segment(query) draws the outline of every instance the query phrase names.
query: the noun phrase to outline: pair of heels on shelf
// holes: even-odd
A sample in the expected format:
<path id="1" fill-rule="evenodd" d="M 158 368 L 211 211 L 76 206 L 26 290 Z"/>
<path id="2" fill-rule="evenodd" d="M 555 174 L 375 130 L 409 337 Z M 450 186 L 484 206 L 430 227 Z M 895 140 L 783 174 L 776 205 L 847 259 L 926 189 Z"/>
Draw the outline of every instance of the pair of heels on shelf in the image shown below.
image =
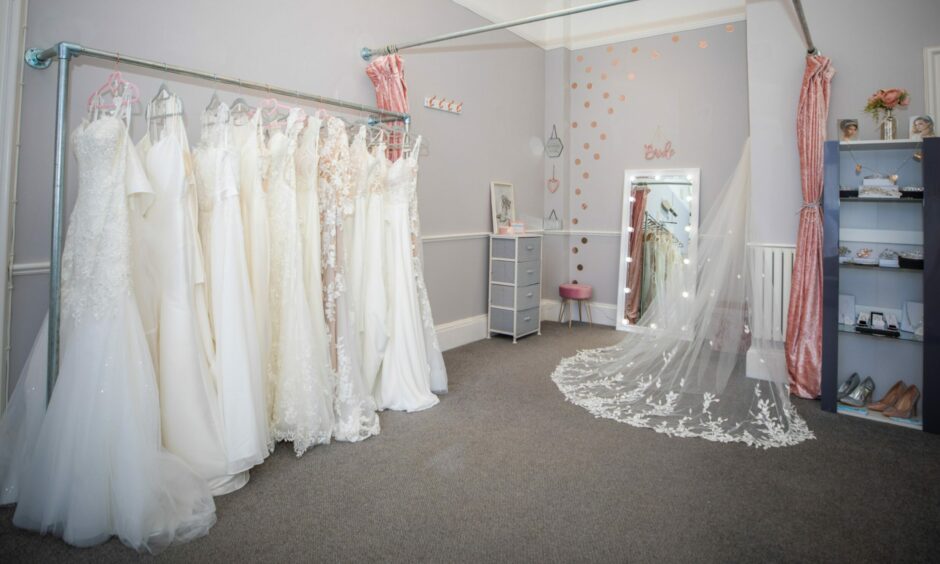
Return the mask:
<path id="1" fill-rule="evenodd" d="M 908 386 L 901 381 L 896 382 L 884 397 L 876 402 L 870 403 L 875 387 L 874 381 L 868 376 L 862 381 L 857 373 L 853 373 L 849 379 L 841 385 L 838 391 L 838 399 L 840 403 L 857 408 L 867 407 L 868 410 L 879 412 L 888 417 L 904 419 L 910 419 L 917 416 L 917 403 L 920 397 L 920 392 L 916 385 Z"/>

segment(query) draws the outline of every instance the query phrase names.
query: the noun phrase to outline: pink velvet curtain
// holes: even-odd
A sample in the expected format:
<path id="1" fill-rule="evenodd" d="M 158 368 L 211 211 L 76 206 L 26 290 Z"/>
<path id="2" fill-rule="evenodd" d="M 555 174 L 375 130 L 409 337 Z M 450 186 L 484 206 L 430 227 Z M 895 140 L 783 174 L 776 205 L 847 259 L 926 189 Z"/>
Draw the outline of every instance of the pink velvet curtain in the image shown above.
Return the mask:
<path id="1" fill-rule="evenodd" d="M 799 103 L 797 121 L 797 137 L 800 160 L 802 191 L 804 204 L 801 208 L 795 262 L 792 275 L 786 339 L 786 358 L 789 375 L 791 393 L 804 398 L 817 398 L 820 393 L 822 342 L 822 255 L 823 221 L 820 203 L 823 190 L 823 152 L 829 108 L 831 79 L 835 72 L 829 59 L 820 55 L 808 56 Z"/>
<path id="2" fill-rule="evenodd" d="M 407 98 L 407 88 L 404 78 L 403 59 L 397 54 L 394 54 L 375 58 L 366 68 L 366 72 L 375 87 L 377 106 L 382 109 L 398 112 L 407 113 L 409 109 Z M 394 161 L 401 155 L 401 149 L 393 145 L 401 143 L 401 135 L 393 135 L 389 144 L 394 146 L 388 150 L 388 158 Z"/>
<path id="3" fill-rule="evenodd" d="M 631 261 L 628 266 L 627 287 L 632 290 L 628 296 L 625 317 L 631 324 L 635 324 L 640 316 L 639 312 L 643 271 L 643 251 L 644 221 L 645 203 L 649 188 L 632 188 L 631 195 L 635 200 L 632 205 L 631 212 L 631 225 L 634 230 L 630 236 L 629 254 Z"/>

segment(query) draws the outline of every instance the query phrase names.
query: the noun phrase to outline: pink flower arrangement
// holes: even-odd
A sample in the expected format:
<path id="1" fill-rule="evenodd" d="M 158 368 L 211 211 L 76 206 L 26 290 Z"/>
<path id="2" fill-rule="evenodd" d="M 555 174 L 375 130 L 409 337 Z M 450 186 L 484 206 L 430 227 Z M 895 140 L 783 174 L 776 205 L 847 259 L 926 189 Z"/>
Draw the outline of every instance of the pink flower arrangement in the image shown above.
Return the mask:
<path id="1" fill-rule="evenodd" d="M 904 89 L 892 88 L 887 90 L 883 89 L 878 91 L 868 98 L 864 111 L 871 114 L 877 121 L 882 111 L 889 112 L 898 107 L 907 107 L 910 103 L 910 94 Z"/>

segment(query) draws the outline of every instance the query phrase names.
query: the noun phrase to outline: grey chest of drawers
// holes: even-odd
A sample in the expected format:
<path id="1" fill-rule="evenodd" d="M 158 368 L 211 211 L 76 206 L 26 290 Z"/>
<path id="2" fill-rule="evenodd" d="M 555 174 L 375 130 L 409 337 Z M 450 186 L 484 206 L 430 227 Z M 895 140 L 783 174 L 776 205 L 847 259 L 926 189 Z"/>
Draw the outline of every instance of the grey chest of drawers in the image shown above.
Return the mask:
<path id="1" fill-rule="evenodd" d="M 542 235 L 490 235 L 490 244 L 488 329 L 487 338 L 493 334 L 502 334 L 512 336 L 514 344 L 521 337 L 535 333 L 540 334 L 541 270 L 541 261 Z"/>

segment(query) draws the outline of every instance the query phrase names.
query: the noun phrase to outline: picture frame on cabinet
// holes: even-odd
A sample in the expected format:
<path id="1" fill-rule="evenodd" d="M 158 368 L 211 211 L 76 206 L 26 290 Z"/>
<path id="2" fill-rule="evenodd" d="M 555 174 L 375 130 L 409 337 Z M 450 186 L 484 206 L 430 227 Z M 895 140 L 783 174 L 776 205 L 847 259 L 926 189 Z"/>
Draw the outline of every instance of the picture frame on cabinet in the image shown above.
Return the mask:
<path id="1" fill-rule="evenodd" d="M 909 136 L 910 139 L 920 141 L 927 137 L 936 137 L 936 123 L 933 117 L 925 114 L 911 117 L 910 119 Z"/>
<path id="2" fill-rule="evenodd" d="M 512 224 L 516 217 L 516 211 L 514 193 L 514 186 L 510 183 L 493 181 L 491 184 L 491 201 L 493 225 L 493 234 L 505 234 L 511 231 Z"/>
<path id="3" fill-rule="evenodd" d="M 840 141 L 845 142 L 855 141 L 858 140 L 858 135 L 859 123 L 858 119 L 852 118 L 848 118 L 844 119 L 839 119 L 837 123 L 840 131 Z"/>

